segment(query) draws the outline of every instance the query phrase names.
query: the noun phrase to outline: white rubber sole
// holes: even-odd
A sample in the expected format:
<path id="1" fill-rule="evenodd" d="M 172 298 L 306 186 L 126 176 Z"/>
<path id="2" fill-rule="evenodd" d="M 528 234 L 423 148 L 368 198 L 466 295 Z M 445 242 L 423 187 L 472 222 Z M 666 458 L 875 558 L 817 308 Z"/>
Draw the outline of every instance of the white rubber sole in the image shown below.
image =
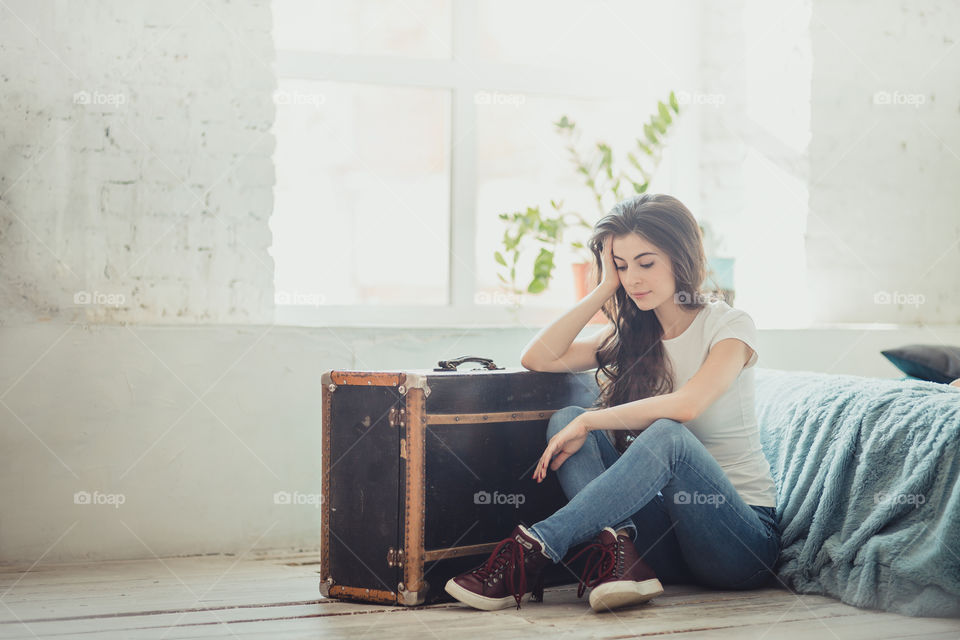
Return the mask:
<path id="1" fill-rule="evenodd" d="M 594 588 L 590 594 L 589 599 L 590 606 L 594 611 L 601 612 L 645 602 L 663 593 L 663 588 L 659 580 L 655 578 L 640 582 L 628 581 L 615 581 L 602 584 Z"/>
<path id="2" fill-rule="evenodd" d="M 502 598 L 492 598 L 473 593 L 459 585 L 451 578 L 445 585 L 444 590 L 450 595 L 462 603 L 477 609 L 490 611 L 502 609 L 517 605 L 515 599 L 511 594 Z M 521 599 L 521 603 L 529 601 L 532 593 L 525 593 Z"/>

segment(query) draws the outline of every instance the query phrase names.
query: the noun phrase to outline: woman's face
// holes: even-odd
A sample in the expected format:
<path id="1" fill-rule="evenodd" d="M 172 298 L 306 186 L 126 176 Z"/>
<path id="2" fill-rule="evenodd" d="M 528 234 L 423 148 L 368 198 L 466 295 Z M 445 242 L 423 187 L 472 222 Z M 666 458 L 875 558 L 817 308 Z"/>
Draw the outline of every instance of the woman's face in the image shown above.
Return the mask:
<path id="1" fill-rule="evenodd" d="M 621 237 L 614 237 L 612 247 L 613 259 L 618 271 L 620 281 L 629 297 L 643 310 L 652 310 L 664 302 L 672 299 L 675 292 L 675 279 L 673 275 L 671 262 L 665 253 L 634 232 Z"/>

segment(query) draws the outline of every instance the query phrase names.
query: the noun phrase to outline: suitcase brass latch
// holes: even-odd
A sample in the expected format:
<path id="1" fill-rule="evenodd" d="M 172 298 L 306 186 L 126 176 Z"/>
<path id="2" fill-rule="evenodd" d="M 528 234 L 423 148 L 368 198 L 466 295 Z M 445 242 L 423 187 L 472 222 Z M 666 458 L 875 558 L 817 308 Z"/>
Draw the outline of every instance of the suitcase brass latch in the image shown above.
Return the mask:
<path id="1" fill-rule="evenodd" d="M 393 567 L 403 567 L 403 549 L 394 549 L 393 547 L 389 547 L 387 555 L 387 560 L 388 566 Z"/>
<path id="2" fill-rule="evenodd" d="M 406 427 L 406 415 L 405 408 L 401 407 L 399 409 L 395 407 L 391 407 L 388 416 L 388 422 L 391 427 Z"/>

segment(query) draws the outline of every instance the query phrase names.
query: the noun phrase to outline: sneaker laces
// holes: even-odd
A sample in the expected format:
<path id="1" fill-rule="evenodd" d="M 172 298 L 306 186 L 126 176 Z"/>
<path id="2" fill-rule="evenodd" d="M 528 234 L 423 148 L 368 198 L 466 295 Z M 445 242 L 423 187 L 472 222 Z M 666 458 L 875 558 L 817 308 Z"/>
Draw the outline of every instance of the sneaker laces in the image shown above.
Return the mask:
<path id="1" fill-rule="evenodd" d="M 506 538 L 496 546 L 490 556 L 481 566 L 474 570 L 474 574 L 483 581 L 493 574 L 498 573 L 504 565 L 512 564 L 515 570 L 518 566 L 520 572 L 519 583 L 515 585 L 514 571 L 505 571 L 505 581 L 517 603 L 517 607 L 519 610 L 522 597 L 526 591 L 526 579 L 524 549 L 514 538 Z"/>
<path id="2" fill-rule="evenodd" d="M 588 551 L 592 552 L 587 558 L 585 566 L 580 578 L 580 583 L 578 587 L 578 598 L 582 597 L 586 588 L 591 588 L 601 583 L 613 575 L 616 564 L 616 555 L 612 547 L 616 546 L 594 541 L 571 558 L 569 562 L 571 564 L 581 555 Z"/>

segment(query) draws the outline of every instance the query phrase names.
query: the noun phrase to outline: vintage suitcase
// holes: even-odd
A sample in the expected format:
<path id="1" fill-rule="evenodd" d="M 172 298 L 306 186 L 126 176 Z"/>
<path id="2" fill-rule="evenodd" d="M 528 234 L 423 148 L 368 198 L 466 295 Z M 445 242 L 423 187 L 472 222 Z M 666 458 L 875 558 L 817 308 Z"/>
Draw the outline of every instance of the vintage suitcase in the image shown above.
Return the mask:
<path id="1" fill-rule="evenodd" d="M 551 414 L 567 405 L 591 406 L 599 392 L 592 372 L 546 373 L 500 368 L 486 358 L 465 357 L 440 363 L 435 370 L 377 371 L 330 370 L 323 374 L 321 541 L 321 593 L 328 597 L 391 604 L 416 605 L 450 599 L 443 588 L 449 578 L 479 565 L 519 522 L 529 526 L 553 513 L 567 502 L 554 472 L 538 485 L 530 476 L 545 448 L 546 427 Z M 578 579 L 575 567 L 556 564 L 545 575 L 545 585 L 570 584 Z M 468 362 L 480 362 L 482 368 L 466 370 L 456 368 Z M 587 543 L 583 543 L 571 549 L 569 557 Z"/>

